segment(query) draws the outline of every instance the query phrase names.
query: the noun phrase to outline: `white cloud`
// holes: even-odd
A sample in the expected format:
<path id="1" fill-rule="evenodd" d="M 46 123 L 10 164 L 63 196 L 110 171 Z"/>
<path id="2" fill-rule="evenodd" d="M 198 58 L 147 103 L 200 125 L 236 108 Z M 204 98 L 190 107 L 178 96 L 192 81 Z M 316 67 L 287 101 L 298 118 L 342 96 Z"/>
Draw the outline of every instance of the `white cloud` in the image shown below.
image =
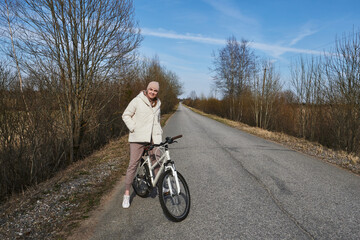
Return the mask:
<path id="1" fill-rule="evenodd" d="M 226 43 L 226 41 L 224 40 L 212 38 L 204 37 L 200 36 L 202 35 L 184 34 L 178 34 L 173 32 L 155 31 L 149 29 L 143 28 L 142 30 L 142 34 L 145 35 L 158 37 L 165 38 L 181 40 L 185 40 L 197 42 L 212 44 L 221 45 Z"/>
<path id="2" fill-rule="evenodd" d="M 227 40 L 200 36 L 202 35 L 188 34 L 178 34 L 178 33 L 161 30 L 162 31 L 147 29 L 142 29 L 142 34 L 144 35 L 170 39 L 183 40 L 210 44 L 217 45 L 225 45 Z M 268 44 L 255 42 L 250 42 L 250 46 L 255 49 L 263 51 L 271 55 L 272 56 L 277 58 L 286 53 L 296 53 L 311 54 L 318 55 L 323 54 L 323 52 L 314 50 L 294 48 L 290 47 L 285 47 L 277 45 Z"/>
<path id="3" fill-rule="evenodd" d="M 309 28 L 303 28 L 303 29 L 298 35 L 298 36 L 291 41 L 290 46 L 292 46 L 296 44 L 298 42 L 306 37 L 314 34 L 318 32 L 316 30 L 312 30 Z"/>
<path id="4" fill-rule="evenodd" d="M 285 53 L 289 53 L 287 52 L 293 53 L 297 53 L 310 54 L 319 55 L 324 53 L 320 51 L 318 51 L 306 49 L 293 48 L 289 47 L 284 47 L 276 45 L 266 44 L 253 42 L 249 44 L 255 49 L 261 50 L 269 53 L 273 56 L 275 57 L 279 57 Z"/>

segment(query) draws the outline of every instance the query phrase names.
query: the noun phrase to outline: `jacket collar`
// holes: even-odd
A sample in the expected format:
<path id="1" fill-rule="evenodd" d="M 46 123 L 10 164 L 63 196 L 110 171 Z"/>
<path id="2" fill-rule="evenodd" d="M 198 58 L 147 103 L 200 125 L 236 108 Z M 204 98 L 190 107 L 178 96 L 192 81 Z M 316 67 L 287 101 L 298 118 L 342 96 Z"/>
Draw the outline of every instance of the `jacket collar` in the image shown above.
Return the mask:
<path id="1" fill-rule="evenodd" d="M 160 108 L 161 103 L 159 99 L 157 99 L 157 103 L 155 107 L 153 109 L 151 106 L 151 104 L 149 100 L 145 95 L 142 90 L 138 95 L 139 98 L 143 100 L 144 103 L 150 107 L 154 110 L 158 110 L 156 109 Z"/>

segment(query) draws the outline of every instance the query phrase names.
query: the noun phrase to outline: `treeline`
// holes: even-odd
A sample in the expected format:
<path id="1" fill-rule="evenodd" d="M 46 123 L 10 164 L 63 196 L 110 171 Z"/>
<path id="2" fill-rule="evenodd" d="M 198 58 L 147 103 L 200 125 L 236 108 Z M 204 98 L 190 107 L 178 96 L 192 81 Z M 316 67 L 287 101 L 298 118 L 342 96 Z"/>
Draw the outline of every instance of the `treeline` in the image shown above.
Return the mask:
<path id="1" fill-rule="evenodd" d="M 7 0 L 0 3 L 0 24 L 2 29 L 9 29 L 2 33 L 0 40 L 3 59 L 0 64 L 0 201 L 4 200 L 12 193 L 21 191 L 52 176 L 59 170 L 84 157 L 105 144 L 111 139 L 122 135 L 128 131 L 121 118 L 122 112 L 133 97 L 146 87 L 149 81 L 160 81 L 160 98 L 162 102 L 162 114 L 172 111 L 182 90 L 178 77 L 172 72 L 161 66 L 158 59 L 139 60 L 136 51 L 143 39 L 134 20 L 133 2 L 129 0 L 55 1 L 30 0 L 22 1 Z"/>
<path id="2" fill-rule="evenodd" d="M 284 90 L 280 81 L 280 77 L 271 61 L 267 60 L 260 60 L 250 49 L 247 41 L 243 40 L 239 43 L 234 37 L 228 39 L 226 46 L 214 54 L 213 70 L 214 76 L 214 89 L 224 96 L 220 99 L 213 97 L 197 97 L 194 91 L 183 103 L 209 113 L 273 131 L 283 132 L 298 137 L 317 142 L 334 149 L 340 149 L 355 154 L 360 154 L 360 33 L 353 32 L 335 40 L 335 46 L 320 56 L 313 56 L 308 58 L 300 57 L 291 64 L 291 90 Z"/>

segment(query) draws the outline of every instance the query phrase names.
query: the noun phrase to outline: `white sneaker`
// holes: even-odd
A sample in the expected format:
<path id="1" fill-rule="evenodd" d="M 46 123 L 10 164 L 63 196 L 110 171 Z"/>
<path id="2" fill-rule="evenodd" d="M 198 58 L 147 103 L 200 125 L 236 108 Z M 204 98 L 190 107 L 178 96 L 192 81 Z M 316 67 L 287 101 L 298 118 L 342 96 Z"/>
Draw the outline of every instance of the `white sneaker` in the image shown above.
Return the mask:
<path id="1" fill-rule="evenodd" d="M 130 195 L 124 195 L 123 200 L 122 207 L 125 208 L 129 208 L 130 206 Z"/>

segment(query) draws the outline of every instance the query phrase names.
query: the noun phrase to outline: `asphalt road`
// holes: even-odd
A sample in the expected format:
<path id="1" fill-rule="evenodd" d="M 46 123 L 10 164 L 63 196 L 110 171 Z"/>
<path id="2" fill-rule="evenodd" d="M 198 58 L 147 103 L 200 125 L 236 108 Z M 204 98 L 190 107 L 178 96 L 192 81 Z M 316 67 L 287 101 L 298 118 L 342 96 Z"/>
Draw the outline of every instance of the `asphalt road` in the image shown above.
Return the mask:
<path id="1" fill-rule="evenodd" d="M 258 138 L 197 114 L 180 105 L 178 111 L 172 117 L 164 129 L 164 136 L 185 135 L 175 144 L 171 145 L 171 157 L 175 160 L 177 169 L 186 179 L 190 189 L 192 203 L 190 213 L 183 222 L 175 223 L 168 220 L 163 213 L 157 196 L 147 198 L 133 197 L 130 209 L 122 209 L 121 205 L 124 188 L 123 181 L 118 187 L 117 191 L 102 212 L 97 225 L 93 229 L 92 239 L 258 239 L 360 239 L 360 177 L 342 169 L 268 141 Z"/>

